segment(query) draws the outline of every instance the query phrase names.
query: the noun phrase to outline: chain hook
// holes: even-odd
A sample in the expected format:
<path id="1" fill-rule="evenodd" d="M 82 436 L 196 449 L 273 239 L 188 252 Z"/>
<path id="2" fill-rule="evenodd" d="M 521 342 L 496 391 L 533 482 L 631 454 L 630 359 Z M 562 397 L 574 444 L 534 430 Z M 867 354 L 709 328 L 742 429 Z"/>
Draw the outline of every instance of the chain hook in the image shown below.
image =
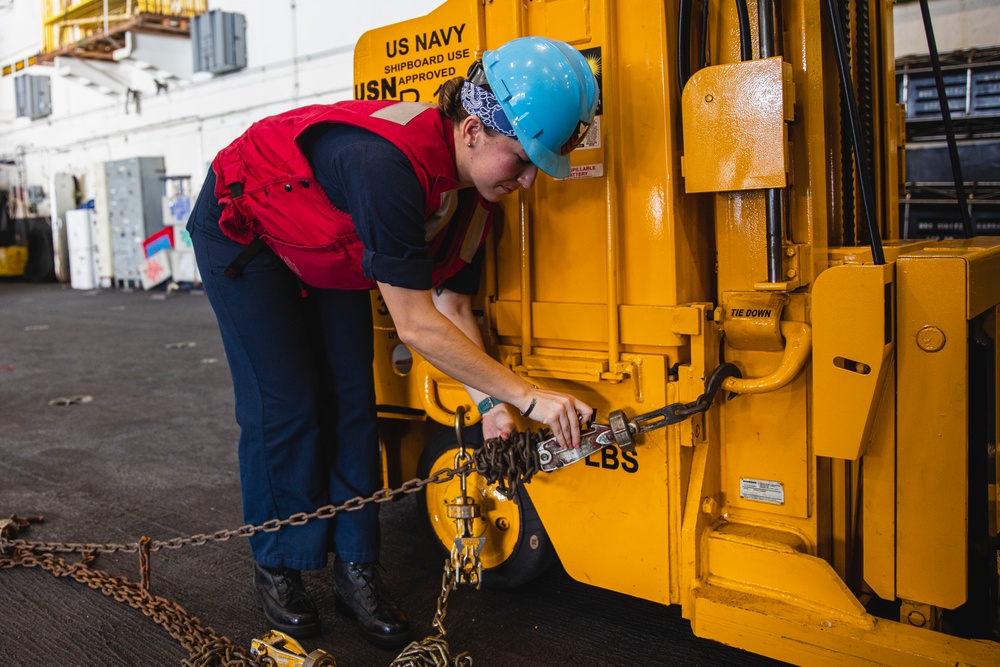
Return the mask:
<path id="1" fill-rule="evenodd" d="M 464 438 L 464 424 L 465 406 L 457 406 L 455 413 L 455 433 L 459 449 L 454 459 L 453 466 L 456 470 L 462 468 L 470 462 L 471 458 L 466 450 L 466 444 Z M 459 477 L 462 499 L 463 504 L 467 496 L 467 471 L 463 470 L 459 472 Z"/>
<path id="2" fill-rule="evenodd" d="M 464 453 L 465 449 L 465 444 L 463 435 L 464 427 L 465 406 L 461 405 L 455 409 L 455 422 L 454 429 L 455 427 L 456 439 L 459 447 Z"/>

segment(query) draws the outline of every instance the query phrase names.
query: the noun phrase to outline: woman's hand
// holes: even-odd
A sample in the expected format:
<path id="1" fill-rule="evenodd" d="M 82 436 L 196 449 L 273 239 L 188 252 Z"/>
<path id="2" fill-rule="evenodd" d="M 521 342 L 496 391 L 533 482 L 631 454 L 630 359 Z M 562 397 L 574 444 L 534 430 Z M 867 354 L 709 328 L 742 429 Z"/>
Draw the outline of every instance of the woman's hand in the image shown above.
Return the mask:
<path id="1" fill-rule="evenodd" d="M 581 424 L 589 423 L 594 410 L 589 405 L 568 394 L 536 388 L 530 394 L 531 403 L 524 407 L 525 416 L 535 421 L 543 423 L 549 428 L 561 447 L 578 448 L 580 443 Z"/>
<path id="2" fill-rule="evenodd" d="M 483 418 L 483 432 L 484 440 L 488 440 L 494 438 L 498 438 L 508 439 L 516 428 L 516 422 L 512 412 L 512 408 L 504 402 L 489 410 Z"/>

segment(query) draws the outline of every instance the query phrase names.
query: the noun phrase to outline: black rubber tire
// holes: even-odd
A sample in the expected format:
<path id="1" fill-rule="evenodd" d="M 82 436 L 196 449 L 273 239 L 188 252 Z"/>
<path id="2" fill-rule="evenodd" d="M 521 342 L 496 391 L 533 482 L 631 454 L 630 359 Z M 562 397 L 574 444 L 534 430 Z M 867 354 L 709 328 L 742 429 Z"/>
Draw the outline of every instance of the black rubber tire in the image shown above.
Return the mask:
<path id="1" fill-rule="evenodd" d="M 552 565 L 556 558 L 556 553 L 526 490 L 523 486 L 517 489 L 517 508 L 520 515 L 520 534 L 509 556 L 500 565 L 483 570 L 483 586 L 490 589 L 507 590 L 521 586 L 539 577 Z M 454 428 L 444 428 L 429 439 L 418 462 L 417 476 L 422 479 L 430 476 L 433 463 L 449 450 L 457 453 L 458 446 Z M 417 495 L 417 510 L 421 527 L 436 550 L 444 559 L 449 556 L 451 545 L 443 544 L 432 527 L 426 492 L 423 488 Z M 481 426 L 477 426 L 465 429 L 464 435 L 468 447 L 477 448 L 483 444 Z M 477 493 L 470 487 L 470 493 Z"/>

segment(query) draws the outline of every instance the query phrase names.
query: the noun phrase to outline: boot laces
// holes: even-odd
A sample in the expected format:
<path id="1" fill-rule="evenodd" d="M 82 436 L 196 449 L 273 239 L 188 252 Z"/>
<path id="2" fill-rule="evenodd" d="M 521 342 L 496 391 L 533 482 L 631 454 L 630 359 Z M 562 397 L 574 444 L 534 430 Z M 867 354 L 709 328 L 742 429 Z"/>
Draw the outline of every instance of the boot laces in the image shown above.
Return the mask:
<path id="1" fill-rule="evenodd" d="M 300 574 L 298 570 L 287 568 L 281 568 L 275 571 L 274 581 L 276 590 L 281 598 L 290 600 L 302 597 L 305 592 L 301 582 Z"/>
<path id="2" fill-rule="evenodd" d="M 352 564 L 351 569 L 358 575 L 357 580 L 359 584 L 358 590 L 364 597 L 367 603 L 371 605 L 378 601 L 378 579 L 376 567 L 372 564 Z"/>

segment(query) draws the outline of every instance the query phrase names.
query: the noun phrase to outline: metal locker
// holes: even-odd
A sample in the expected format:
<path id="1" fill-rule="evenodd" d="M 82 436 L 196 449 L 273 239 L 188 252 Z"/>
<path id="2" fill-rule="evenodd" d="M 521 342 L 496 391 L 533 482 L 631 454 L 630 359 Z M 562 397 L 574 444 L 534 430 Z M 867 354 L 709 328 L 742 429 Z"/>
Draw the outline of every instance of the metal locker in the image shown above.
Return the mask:
<path id="1" fill-rule="evenodd" d="M 154 233 L 163 228 L 161 178 L 165 173 L 163 157 L 138 157 L 105 163 L 105 170 L 108 199 L 108 215 L 111 232 L 112 264 L 115 287 L 133 287 L 140 285 L 140 267 L 145 258 L 142 242 Z"/>

